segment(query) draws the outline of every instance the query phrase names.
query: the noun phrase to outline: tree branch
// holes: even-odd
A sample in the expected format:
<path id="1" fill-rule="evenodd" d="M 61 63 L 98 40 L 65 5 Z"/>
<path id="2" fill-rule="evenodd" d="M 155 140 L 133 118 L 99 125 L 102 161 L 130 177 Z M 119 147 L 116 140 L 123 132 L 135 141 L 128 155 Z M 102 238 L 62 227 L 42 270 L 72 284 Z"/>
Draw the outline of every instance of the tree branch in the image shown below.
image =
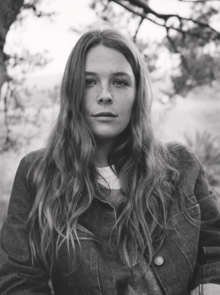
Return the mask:
<path id="1" fill-rule="evenodd" d="M 133 38 L 133 41 L 136 42 L 137 35 L 139 31 L 141 25 L 144 19 L 142 16 L 141 19 L 139 23 Z"/>
<path id="2" fill-rule="evenodd" d="M 122 3 L 117 1 L 118 0 L 110 0 L 118 4 L 124 8 L 128 11 L 136 15 L 142 17 L 140 18 L 145 19 L 153 23 L 166 29 L 167 30 L 171 30 L 171 29 L 175 31 L 180 33 L 185 36 L 185 34 L 190 34 L 196 37 L 204 38 L 203 37 L 201 34 L 197 34 L 194 32 L 190 32 L 190 30 L 183 30 L 182 28 L 178 28 L 171 26 L 167 26 L 165 21 L 164 24 L 161 24 L 157 22 L 146 16 L 146 14 L 138 12 L 134 10 L 128 6 Z M 220 38 L 220 33 L 219 36 Z"/>
<path id="3" fill-rule="evenodd" d="M 189 70 L 188 64 L 184 56 L 178 49 L 172 39 L 169 35 L 169 30 L 167 30 L 167 38 L 171 45 L 175 53 L 179 53 L 184 67 L 185 67 L 186 71 L 190 71 Z"/>
<path id="4" fill-rule="evenodd" d="M 180 22 L 183 21 L 193 22 L 193 23 L 203 27 L 209 28 L 211 31 L 215 33 L 216 37 L 218 37 L 220 40 L 220 33 L 213 28 L 207 23 L 201 22 L 196 20 L 192 18 L 188 18 L 182 17 L 176 14 L 162 14 L 158 13 L 152 9 L 151 9 L 147 3 L 140 0 L 124 0 L 127 2 L 136 7 L 143 9 L 144 13 L 141 13 L 141 14 L 129 7 L 123 4 L 121 0 L 111 0 L 111 1 L 116 3 L 121 6 L 135 14 L 145 18 L 145 19 L 149 19 L 147 17 L 148 14 L 151 14 L 155 16 L 160 19 L 165 20 L 163 21 L 167 22 L 167 20 L 173 17 L 177 18 Z M 174 28 L 175 27 L 171 28 L 177 31 L 183 32 L 185 32 L 180 29 Z M 167 28 L 167 27 L 164 23 L 163 27 Z M 156 24 L 158 23 L 156 22 L 155 22 Z"/>
<path id="5" fill-rule="evenodd" d="M 9 142 L 10 138 L 9 136 L 10 132 L 9 124 L 8 119 L 8 99 L 10 91 L 9 85 L 8 83 L 5 95 L 3 100 L 4 102 L 4 124 L 5 122 L 6 132 L 5 143 L 4 143 L 5 145 Z"/>
<path id="6" fill-rule="evenodd" d="M 190 0 L 192 1 L 188 0 L 176 0 L 180 2 L 193 3 L 200 3 L 213 2 L 220 1 L 218 0 Z"/>
<path id="7" fill-rule="evenodd" d="M 46 13 L 41 11 L 37 9 L 36 5 L 32 4 L 27 4 L 29 3 L 25 4 L 24 4 L 22 8 L 24 9 L 28 9 L 33 11 L 34 15 L 36 15 L 38 17 L 51 17 L 55 15 L 55 13 L 54 12 L 50 12 Z"/>
<path id="8" fill-rule="evenodd" d="M 110 0 L 118 4 L 127 10 L 136 15 L 142 17 L 140 18 L 148 20 L 159 26 L 163 27 L 167 29 L 172 29 L 182 33 L 183 31 L 184 33 L 184 31 L 174 27 L 170 26 L 166 26 L 165 22 L 164 24 L 162 24 L 158 23 L 145 15 L 146 14 L 140 13 L 138 12 L 125 5 L 121 3 L 116 0 Z"/>

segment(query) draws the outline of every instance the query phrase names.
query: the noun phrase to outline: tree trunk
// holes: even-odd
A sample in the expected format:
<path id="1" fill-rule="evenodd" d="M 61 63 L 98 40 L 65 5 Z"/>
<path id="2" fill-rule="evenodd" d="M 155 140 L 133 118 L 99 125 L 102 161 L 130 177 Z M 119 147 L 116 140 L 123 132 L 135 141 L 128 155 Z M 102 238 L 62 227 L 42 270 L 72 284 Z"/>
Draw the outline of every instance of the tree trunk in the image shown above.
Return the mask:
<path id="1" fill-rule="evenodd" d="M 11 25 L 16 19 L 16 18 L 19 13 L 21 8 L 24 3 L 24 0 L 0 0 L 0 92 L 1 94 L 1 90 L 4 83 L 7 79 L 7 70 L 5 64 L 4 52 L 4 48 L 6 37 Z"/>
<path id="2" fill-rule="evenodd" d="M 1 90 L 2 86 L 6 80 L 7 74 L 6 75 L 6 70 L 4 60 L 4 55 L 2 50 L 0 50 L 0 92 L 1 94 Z"/>

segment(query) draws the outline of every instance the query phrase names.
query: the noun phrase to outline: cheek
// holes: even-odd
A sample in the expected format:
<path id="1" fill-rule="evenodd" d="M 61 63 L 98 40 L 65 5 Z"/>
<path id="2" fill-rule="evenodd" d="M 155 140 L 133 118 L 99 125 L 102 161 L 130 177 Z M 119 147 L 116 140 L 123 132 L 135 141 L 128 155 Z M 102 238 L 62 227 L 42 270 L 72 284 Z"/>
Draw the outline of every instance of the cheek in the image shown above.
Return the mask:
<path id="1" fill-rule="evenodd" d="M 85 113 L 87 113 L 91 108 L 92 102 L 92 98 L 91 91 L 86 91 L 85 96 L 83 100 L 83 102 Z"/>
<path id="2" fill-rule="evenodd" d="M 135 99 L 134 95 L 129 95 L 131 96 L 126 96 L 124 101 L 122 102 L 121 107 L 123 111 L 125 116 L 130 117 L 131 117 L 132 112 L 134 107 Z"/>
<path id="3" fill-rule="evenodd" d="M 127 121 L 130 122 L 132 114 L 133 108 L 134 107 L 130 107 L 130 108 L 127 112 Z"/>
<path id="4" fill-rule="evenodd" d="M 86 96 L 83 102 L 84 110 L 85 114 L 87 114 L 89 109 L 90 109 L 90 107 L 89 100 Z"/>
<path id="5" fill-rule="evenodd" d="M 121 115 L 122 113 L 121 120 L 122 118 L 121 123 L 122 125 L 126 126 L 130 123 L 132 115 L 133 109 L 133 107 L 134 103 L 129 103 L 128 105 L 128 102 L 126 106 L 126 104 L 122 105 L 122 111 Z"/>
<path id="6" fill-rule="evenodd" d="M 94 89 L 96 88 L 92 89 L 86 90 L 84 100 L 85 111 L 87 108 L 87 110 L 91 108 L 94 104 L 95 105 L 97 100 L 96 99 L 98 95 L 98 89 Z"/>
<path id="7" fill-rule="evenodd" d="M 128 110 L 129 122 L 131 120 L 132 114 L 134 110 L 135 102 L 136 99 L 135 94 L 134 94 L 131 101 L 130 102 L 129 109 Z"/>

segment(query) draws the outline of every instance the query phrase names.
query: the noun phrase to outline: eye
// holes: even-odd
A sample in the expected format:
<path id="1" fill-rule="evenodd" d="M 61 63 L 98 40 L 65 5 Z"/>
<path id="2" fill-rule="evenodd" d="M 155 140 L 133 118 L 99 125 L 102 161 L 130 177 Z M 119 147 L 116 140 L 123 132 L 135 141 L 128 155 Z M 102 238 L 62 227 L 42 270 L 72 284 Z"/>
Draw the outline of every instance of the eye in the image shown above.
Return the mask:
<path id="1" fill-rule="evenodd" d="M 96 81 L 94 79 L 88 78 L 87 78 L 85 82 L 86 86 L 87 87 L 91 87 L 95 85 L 96 85 Z"/>
<path id="2" fill-rule="evenodd" d="M 113 81 L 113 85 L 121 87 L 126 86 L 128 86 L 128 82 L 126 80 L 122 79 L 117 79 Z"/>

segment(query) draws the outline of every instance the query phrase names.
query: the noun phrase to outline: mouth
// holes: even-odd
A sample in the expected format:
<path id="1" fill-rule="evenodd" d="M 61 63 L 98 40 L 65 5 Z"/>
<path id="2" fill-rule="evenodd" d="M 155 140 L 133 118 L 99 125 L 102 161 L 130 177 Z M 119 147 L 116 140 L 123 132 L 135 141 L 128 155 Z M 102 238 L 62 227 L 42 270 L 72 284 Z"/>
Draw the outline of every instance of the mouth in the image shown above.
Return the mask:
<path id="1" fill-rule="evenodd" d="M 117 115 L 111 112 L 99 112 L 101 113 L 97 113 L 92 116 L 94 117 L 117 117 Z"/>

